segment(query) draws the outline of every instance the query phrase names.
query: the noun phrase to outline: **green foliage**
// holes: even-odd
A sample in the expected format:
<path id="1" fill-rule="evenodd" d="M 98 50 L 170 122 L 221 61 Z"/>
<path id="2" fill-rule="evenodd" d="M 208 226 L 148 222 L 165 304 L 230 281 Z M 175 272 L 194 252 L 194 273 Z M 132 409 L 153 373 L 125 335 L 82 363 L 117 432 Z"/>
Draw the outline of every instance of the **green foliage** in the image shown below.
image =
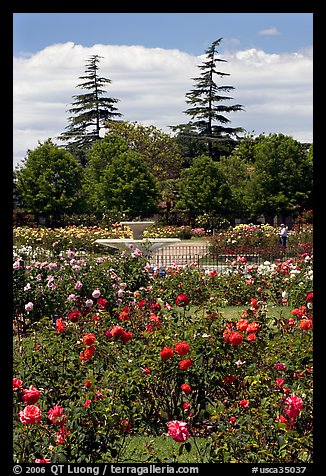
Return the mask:
<path id="1" fill-rule="evenodd" d="M 138 153 L 131 151 L 127 151 L 114 158 L 111 163 L 104 171 L 99 186 L 99 194 L 100 202 L 104 210 L 109 209 L 119 211 L 126 214 L 130 218 L 151 216 L 157 209 L 157 199 L 158 195 L 156 181 L 141 157 Z"/>
<path id="2" fill-rule="evenodd" d="M 255 144 L 255 162 L 254 164 L 255 172 L 252 176 L 252 194 L 251 201 L 253 210 L 257 213 L 262 213 L 266 215 L 272 215 L 279 214 L 284 216 L 289 215 L 295 215 L 301 210 L 311 208 L 312 201 L 312 163 L 309 159 L 306 151 L 302 144 L 290 137 L 282 134 L 272 134 L 263 138 Z"/>
<path id="3" fill-rule="evenodd" d="M 63 150 L 56 146 L 49 139 L 43 143 L 39 145 L 36 149 L 28 151 L 28 155 L 23 165 L 16 171 L 17 179 L 17 189 L 27 211 L 37 215 L 41 213 L 49 217 L 51 216 L 55 219 L 59 219 L 63 213 L 72 211 L 78 209 L 80 197 L 80 189 L 82 178 L 82 171 L 79 163 L 70 153 Z"/>
<path id="4" fill-rule="evenodd" d="M 231 192 L 217 163 L 207 156 L 200 156 L 195 159 L 190 167 L 182 172 L 180 182 L 180 199 L 177 205 L 178 208 L 183 209 L 188 213 L 190 220 L 195 221 L 197 217 L 205 213 L 218 217 L 226 215 L 232 202 Z"/>
<path id="5" fill-rule="evenodd" d="M 110 136 L 115 135 L 124 139 L 129 149 L 137 152 L 142 156 L 152 173 L 159 181 L 178 178 L 181 168 L 181 164 L 182 160 L 176 142 L 169 134 L 165 133 L 153 125 L 146 126 L 136 122 L 120 121 L 114 121 L 106 124 Z"/>

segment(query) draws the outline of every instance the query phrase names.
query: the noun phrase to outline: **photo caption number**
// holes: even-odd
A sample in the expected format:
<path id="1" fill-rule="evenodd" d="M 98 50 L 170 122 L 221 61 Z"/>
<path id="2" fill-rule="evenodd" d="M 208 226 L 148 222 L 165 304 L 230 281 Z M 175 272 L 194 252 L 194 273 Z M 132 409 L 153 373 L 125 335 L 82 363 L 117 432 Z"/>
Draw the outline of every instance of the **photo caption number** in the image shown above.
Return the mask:
<path id="1" fill-rule="evenodd" d="M 26 474 L 40 474 L 45 473 L 45 467 L 39 466 L 34 466 L 32 467 L 26 467 Z"/>

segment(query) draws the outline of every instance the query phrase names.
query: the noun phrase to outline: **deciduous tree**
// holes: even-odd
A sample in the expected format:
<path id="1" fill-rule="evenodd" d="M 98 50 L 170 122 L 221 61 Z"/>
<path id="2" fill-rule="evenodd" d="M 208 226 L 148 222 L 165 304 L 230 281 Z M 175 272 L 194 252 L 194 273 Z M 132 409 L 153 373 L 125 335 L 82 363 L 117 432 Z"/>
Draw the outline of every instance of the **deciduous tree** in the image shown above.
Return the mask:
<path id="1" fill-rule="evenodd" d="M 21 167 L 16 171 L 17 185 L 17 190 L 23 203 L 25 210 L 38 216 L 42 213 L 46 217 L 56 224 L 60 221 L 61 216 L 78 210 L 78 206 L 81 198 L 82 168 L 78 161 L 74 158 L 72 154 L 60 148 L 52 143 L 51 138 L 42 143 L 36 149 L 28 151 Z"/>

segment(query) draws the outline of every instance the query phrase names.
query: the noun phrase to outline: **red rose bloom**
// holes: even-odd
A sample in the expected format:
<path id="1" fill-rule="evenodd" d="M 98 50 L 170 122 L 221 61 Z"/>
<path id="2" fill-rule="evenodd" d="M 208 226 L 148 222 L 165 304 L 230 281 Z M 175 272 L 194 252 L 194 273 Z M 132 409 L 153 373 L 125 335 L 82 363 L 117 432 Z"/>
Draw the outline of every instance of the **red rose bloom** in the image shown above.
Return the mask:
<path id="1" fill-rule="evenodd" d="M 85 350 L 80 353 L 80 358 L 82 361 L 86 361 L 90 360 L 93 356 L 96 350 L 96 347 L 93 345 L 90 346 L 85 349 Z"/>
<path id="2" fill-rule="evenodd" d="M 178 442 L 184 442 L 191 436 L 189 432 L 187 427 L 187 423 L 182 421 L 173 420 L 168 422 L 168 433 L 173 439 L 174 440 Z"/>
<path id="3" fill-rule="evenodd" d="M 96 340 L 96 338 L 94 334 L 90 333 L 84 335 L 83 340 L 84 345 L 89 346 L 91 346 Z"/>
<path id="4" fill-rule="evenodd" d="M 120 424 L 120 426 L 124 432 L 130 432 L 132 428 L 131 424 L 127 421 L 128 420 L 123 419 Z"/>
<path id="5" fill-rule="evenodd" d="M 311 292 L 307 295 L 306 300 L 308 302 L 312 302 L 313 300 L 313 292 Z"/>
<path id="6" fill-rule="evenodd" d="M 187 359 L 179 361 L 179 363 L 178 363 L 181 370 L 186 370 L 190 367 L 191 367 L 193 362 L 192 361 L 190 358 Z"/>
<path id="7" fill-rule="evenodd" d="M 124 332 L 124 331 L 123 327 L 119 326 L 113 326 L 111 330 L 111 333 L 113 337 L 121 337 Z"/>
<path id="8" fill-rule="evenodd" d="M 172 357 L 174 353 L 173 349 L 172 349 L 167 346 L 166 346 L 160 351 L 160 355 L 163 360 L 166 360 Z"/>
<path id="9" fill-rule="evenodd" d="M 181 385 L 181 390 L 187 395 L 191 392 L 191 388 L 190 385 L 184 383 L 184 384 Z"/>
<path id="10" fill-rule="evenodd" d="M 179 294 L 176 299 L 175 302 L 177 306 L 182 307 L 188 304 L 189 302 L 189 297 L 185 294 Z"/>
<path id="11" fill-rule="evenodd" d="M 119 316 L 118 316 L 120 320 L 125 321 L 129 321 L 130 319 L 129 315 L 127 310 L 124 310 L 120 312 Z"/>
<path id="12" fill-rule="evenodd" d="M 102 310 L 105 310 L 107 306 L 107 300 L 104 298 L 100 298 L 102 297 L 98 298 L 97 303 L 98 308 Z"/>
<path id="13" fill-rule="evenodd" d="M 190 348 L 189 344 L 183 341 L 184 342 L 180 342 L 176 343 L 175 348 L 176 352 L 181 356 L 183 356 L 187 354 L 189 352 Z"/>
<path id="14" fill-rule="evenodd" d="M 248 334 L 249 333 L 256 332 L 259 330 L 260 326 L 258 323 L 254 322 L 250 323 L 249 323 L 246 330 Z"/>
<path id="15" fill-rule="evenodd" d="M 302 319 L 300 322 L 299 327 L 303 330 L 305 331 L 311 329 L 312 327 L 312 319 Z"/>
<path id="16" fill-rule="evenodd" d="M 238 332 L 236 332 L 232 331 L 229 337 L 229 344 L 230 342 L 233 346 L 237 346 L 240 345 L 243 339 L 243 335 Z"/>
<path id="17" fill-rule="evenodd" d="M 22 397 L 23 402 L 28 405 L 34 405 L 39 399 L 41 392 L 31 385 L 28 390 L 24 389 L 23 391 L 24 395 Z"/>
<path id="18" fill-rule="evenodd" d="M 78 322 L 81 317 L 81 312 L 77 310 L 72 310 L 68 315 L 68 317 L 70 321 L 75 323 Z"/>
<path id="19" fill-rule="evenodd" d="M 143 309 L 146 305 L 146 300 L 143 299 L 139 301 L 138 304 L 139 309 Z"/>
<path id="20" fill-rule="evenodd" d="M 249 400 L 245 399 L 241 399 L 243 400 L 240 400 L 239 405 L 243 407 L 244 408 L 248 408 L 250 404 Z"/>
<path id="21" fill-rule="evenodd" d="M 252 332 L 248 334 L 247 339 L 249 341 L 255 341 L 256 339 L 257 338 L 255 333 Z"/>
<path id="22" fill-rule="evenodd" d="M 239 331 L 245 331 L 247 328 L 249 323 L 248 322 L 246 319 L 241 319 L 237 322 L 236 326 Z"/>
<path id="23" fill-rule="evenodd" d="M 18 390 L 22 388 L 22 382 L 21 380 L 17 378 L 13 378 L 13 389 L 14 391 Z"/>
<path id="24" fill-rule="evenodd" d="M 131 340 L 133 335 L 132 332 L 128 332 L 124 330 L 124 331 L 121 335 L 121 340 L 125 343 Z"/>
<path id="25" fill-rule="evenodd" d="M 67 421 L 67 415 L 63 413 L 64 409 L 60 405 L 56 405 L 48 411 L 48 417 L 51 422 L 56 426 L 60 426 L 64 425 Z"/>
<path id="26" fill-rule="evenodd" d="M 56 319 L 56 331 L 60 333 L 64 331 L 66 327 L 66 324 L 61 317 L 60 317 Z"/>

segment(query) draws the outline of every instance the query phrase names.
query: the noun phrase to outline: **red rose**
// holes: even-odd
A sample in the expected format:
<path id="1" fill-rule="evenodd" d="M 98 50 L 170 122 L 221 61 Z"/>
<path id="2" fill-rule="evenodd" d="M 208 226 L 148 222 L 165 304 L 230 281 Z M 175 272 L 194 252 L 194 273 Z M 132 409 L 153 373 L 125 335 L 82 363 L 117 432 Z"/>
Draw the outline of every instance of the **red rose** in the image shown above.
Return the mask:
<path id="1" fill-rule="evenodd" d="M 32 405 L 36 403 L 39 399 L 41 392 L 31 385 L 28 390 L 24 389 L 23 391 L 24 395 L 22 397 L 23 402 L 28 405 Z"/>
<path id="2" fill-rule="evenodd" d="M 189 352 L 190 348 L 189 344 L 185 342 L 178 342 L 177 344 L 176 342 L 175 348 L 176 352 L 181 356 L 183 356 L 187 354 Z"/>
<path id="3" fill-rule="evenodd" d="M 93 356 L 96 350 L 96 347 L 93 345 L 90 346 L 85 349 L 85 350 L 80 353 L 80 358 L 82 361 L 86 361 L 90 360 Z"/>
<path id="4" fill-rule="evenodd" d="M 60 405 L 56 405 L 48 411 L 48 417 L 51 422 L 56 426 L 60 426 L 64 425 L 67 421 L 67 415 L 63 413 L 64 411 L 63 407 L 60 406 Z"/>
<path id="5" fill-rule="evenodd" d="M 168 433 L 173 439 L 174 440 L 178 442 L 184 442 L 191 436 L 189 432 L 187 427 L 187 423 L 182 421 L 173 420 L 168 422 Z"/>
<path id="6" fill-rule="evenodd" d="M 308 302 L 312 302 L 313 300 L 313 292 L 311 292 L 307 295 L 306 300 Z"/>
<path id="7" fill-rule="evenodd" d="M 132 428 L 131 424 L 127 421 L 128 420 L 123 419 L 120 424 L 120 426 L 124 432 L 130 432 Z"/>
<path id="8" fill-rule="evenodd" d="M 249 323 L 248 322 L 246 319 L 241 319 L 237 322 L 236 327 L 239 331 L 245 331 L 247 328 Z"/>
<path id="9" fill-rule="evenodd" d="M 112 327 L 111 331 L 111 335 L 114 337 L 121 337 L 124 332 L 125 332 L 123 328 L 123 327 L 115 325 L 115 326 Z"/>
<path id="10" fill-rule="evenodd" d="M 56 331 L 60 333 L 63 332 L 66 326 L 66 324 L 61 317 L 56 319 Z"/>
<path id="11" fill-rule="evenodd" d="M 191 365 L 192 367 L 192 363 L 193 363 L 191 359 L 190 358 L 183 360 L 179 361 L 179 366 L 181 370 L 187 370 Z"/>
<path id="12" fill-rule="evenodd" d="M 75 323 L 78 322 L 81 317 L 81 312 L 76 310 L 74 310 L 69 313 L 68 317 L 70 321 Z"/>
<path id="13" fill-rule="evenodd" d="M 22 382 L 21 380 L 17 378 L 13 378 L 13 391 L 18 390 L 22 388 Z"/>
<path id="14" fill-rule="evenodd" d="M 102 310 L 105 310 L 107 306 L 107 300 L 104 298 L 100 298 L 102 297 L 98 298 L 97 303 L 98 308 Z"/>
<path id="15" fill-rule="evenodd" d="M 118 316 L 120 320 L 125 321 L 129 321 L 130 319 L 129 315 L 127 310 L 124 310 L 120 312 L 119 316 Z"/>
<path id="16" fill-rule="evenodd" d="M 173 349 L 172 349 L 167 346 L 166 346 L 160 351 L 160 355 L 163 360 L 166 360 L 172 357 L 174 353 Z"/>
<path id="17" fill-rule="evenodd" d="M 125 343 L 131 340 L 133 335 L 132 332 L 128 332 L 124 330 L 124 331 L 121 335 L 121 340 Z"/>
<path id="18" fill-rule="evenodd" d="M 242 343 L 243 337 L 241 333 L 237 332 L 232 331 L 229 337 L 229 344 L 230 342 L 233 346 L 237 346 Z"/>
<path id="19" fill-rule="evenodd" d="M 189 297 L 185 294 L 179 294 L 176 299 L 175 302 L 177 306 L 182 307 L 188 304 L 189 302 Z"/>
<path id="20" fill-rule="evenodd" d="M 259 330 L 260 326 L 258 323 L 254 322 L 253 322 L 249 324 L 248 323 L 247 330 L 246 328 L 247 333 L 257 332 Z"/>
<path id="21" fill-rule="evenodd" d="M 255 341 L 256 339 L 256 334 L 252 332 L 253 333 L 248 334 L 247 339 L 249 341 Z"/>
<path id="22" fill-rule="evenodd" d="M 91 346 L 96 340 L 96 338 L 94 334 L 90 333 L 84 335 L 83 340 L 84 345 L 89 346 Z"/>
<path id="23" fill-rule="evenodd" d="M 312 319 L 302 319 L 300 322 L 299 327 L 303 330 L 305 331 L 311 329 L 312 327 Z"/>
<path id="24" fill-rule="evenodd" d="M 243 400 L 240 400 L 239 405 L 243 407 L 244 408 L 248 408 L 250 404 L 249 400 L 245 399 L 241 399 Z"/>
<path id="25" fill-rule="evenodd" d="M 187 395 L 191 392 L 191 388 L 190 385 L 184 383 L 184 384 L 181 385 L 181 390 Z"/>

